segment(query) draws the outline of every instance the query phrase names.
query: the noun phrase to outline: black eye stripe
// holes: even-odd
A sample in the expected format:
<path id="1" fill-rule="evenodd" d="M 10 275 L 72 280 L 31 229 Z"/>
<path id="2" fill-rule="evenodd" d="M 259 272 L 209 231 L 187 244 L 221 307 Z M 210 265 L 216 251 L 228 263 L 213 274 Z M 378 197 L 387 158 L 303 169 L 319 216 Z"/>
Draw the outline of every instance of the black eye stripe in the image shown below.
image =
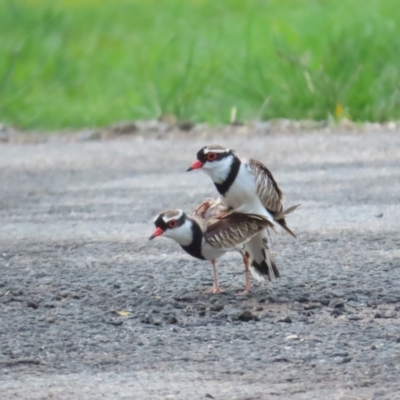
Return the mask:
<path id="1" fill-rule="evenodd" d="M 160 214 L 156 220 L 154 222 L 155 226 L 160 228 L 164 231 L 168 230 L 166 229 L 171 229 L 175 228 L 184 224 L 186 217 L 184 213 L 179 219 L 175 220 L 176 221 L 176 225 L 172 227 L 169 227 L 168 224 L 171 221 L 168 221 L 168 223 L 164 221 L 163 216 L 163 214 Z"/>
<path id="2" fill-rule="evenodd" d="M 162 229 L 164 232 L 168 227 L 164 220 L 163 219 L 161 213 L 156 220 L 154 222 L 155 226 Z"/>
<path id="3" fill-rule="evenodd" d="M 216 156 L 216 158 L 211 161 L 209 160 L 207 160 L 207 154 L 214 152 L 211 150 L 207 153 L 205 153 L 205 148 L 202 148 L 197 154 L 197 158 L 200 162 L 204 163 L 208 161 L 209 162 L 211 162 L 221 160 L 227 157 L 232 154 L 233 154 L 231 150 L 223 152 L 215 152 Z"/>

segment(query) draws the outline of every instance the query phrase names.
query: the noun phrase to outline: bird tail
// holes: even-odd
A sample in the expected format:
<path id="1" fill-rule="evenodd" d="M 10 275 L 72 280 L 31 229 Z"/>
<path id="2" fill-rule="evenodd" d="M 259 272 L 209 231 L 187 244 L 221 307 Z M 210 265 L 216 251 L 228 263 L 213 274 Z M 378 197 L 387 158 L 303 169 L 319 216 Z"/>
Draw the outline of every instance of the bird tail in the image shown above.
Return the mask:
<path id="1" fill-rule="evenodd" d="M 296 238 L 296 236 L 287 225 L 285 218 L 285 216 L 291 213 L 301 206 L 298 204 L 293 206 L 292 206 L 282 210 L 281 212 L 274 216 L 275 221 L 288 233 L 294 237 Z"/>
<path id="2" fill-rule="evenodd" d="M 266 230 L 263 230 L 255 236 L 249 241 L 244 245 L 244 250 L 248 255 L 250 259 L 250 271 L 253 277 L 258 281 L 262 281 L 266 278 L 271 281 L 276 278 L 280 277 L 279 271 L 275 263 L 272 258 L 268 243 L 268 239 Z"/>

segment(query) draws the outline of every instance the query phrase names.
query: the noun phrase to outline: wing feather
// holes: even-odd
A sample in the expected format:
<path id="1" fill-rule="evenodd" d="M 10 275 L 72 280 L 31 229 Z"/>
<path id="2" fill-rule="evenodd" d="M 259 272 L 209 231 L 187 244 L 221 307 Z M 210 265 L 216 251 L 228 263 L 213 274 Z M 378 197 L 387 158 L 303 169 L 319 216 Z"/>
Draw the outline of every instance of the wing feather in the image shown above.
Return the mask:
<path id="1" fill-rule="evenodd" d="M 281 213 L 283 206 L 283 194 L 269 169 L 265 165 L 258 161 L 253 159 L 249 159 L 248 163 L 251 173 L 255 176 L 257 189 L 257 193 L 264 207 L 269 211 L 273 213 Z"/>
<path id="2" fill-rule="evenodd" d="M 244 243 L 260 231 L 265 228 L 273 226 L 271 222 L 262 216 L 254 214 L 247 214 L 235 212 L 218 216 L 211 220 L 205 233 L 204 232 L 205 241 L 215 248 L 224 249 L 232 249 Z"/>

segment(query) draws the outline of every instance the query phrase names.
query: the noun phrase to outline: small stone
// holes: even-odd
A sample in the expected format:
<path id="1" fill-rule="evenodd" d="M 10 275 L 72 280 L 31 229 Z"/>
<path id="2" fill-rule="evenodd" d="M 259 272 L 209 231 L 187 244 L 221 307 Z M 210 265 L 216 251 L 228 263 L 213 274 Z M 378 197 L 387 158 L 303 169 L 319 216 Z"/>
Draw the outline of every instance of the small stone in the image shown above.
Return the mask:
<path id="1" fill-rule="evenodd" d="M 292 335 L 288 335 L 285 339 L 286 341 L 293 340 L 299 340 L 299 337 L 297 335 L 293 334 Z"/>
<path id="2" fill-rule="evenodd" d="M 177 318 L 174 316 L 169 316 L 168 321 L 169 324 L 177 324 L 178 322 Z"/>
<path id="3" fill-rule="evenodd" d="M 210 311 L 218 312 L 224 309 L 224 305 L 222 304 L 218 304 L 214 305 L 210 307 Z"/>
<path id="4" fill-rule="evenodd" d="M 159 121 L 170 125 L 175 125 L 177 121 L 177 119 L 175 115 L 171 114 L 164 114 L 159 117 Z"/>
<path id="5" fill-rule="evenodd" d="M 194 124 L 190 121 L 179 121 L 177 125 L 180 130 L 185 131 L 190 131 L 194 126 Z"/>
<path id="6" fill-rule="evenodd" d="M 9 139 L 10 139 L 8 134 L 7 133 L 7 132 L 0 131 L 0 142 L 1 142 L 5 143 L 9 141 Z"/>
<path id="7" fill-rule="evenodd" d="M 271 311 L 267 311 L 264 315 L 263 313 L 263 317 L 268 318 L 274 318 L 276 317 L 275 313 Z"/>
<path id="8" fill-rule="evenodd" d="M 371 380 L 365 380 L 361 382 L 360 383 L 360 387 L 369 387 L 375 384 L 375 382 Z"/>
<path id="9" fill-rule="evenodd" d="M 138 129 L 138 128 L 135 124 L 135 123 L 127 121 L 124 121 L 116 123 L 108 128 L 111 132 L 117 135 L 127 135 L 135 133 Z"/>
<path id="10" fill-rule="evenodd" d="M 310 317 L 314 314 L 313 311 L 309 310 L 308 311 L 304 311 L 303 315 L 307 317 Z"/>
<path id="11" fill-rule="evenodd" d="M 266 298 L 262 298 L 257 301 L 260 303 L 265 303 L 267 299 Z"/>
<path id="12" fill-rule="evenodd" d="M 386 311 L 384 314 L 384 318 L 388 319 L 393 318 L 395 318 L 397 315 L 398 314 L 394 311 Z"/>
<path id="13" fill-rule="evenodd" d="M 36 310 L 39 307 L 37 303 L 33 301 L 30 301 L 27 303 L 27 307 L 29 307 Z"/>
<path id="14" fill-rule="evenodd" d="M 376 312 L 378 313 L 375 313 L 374 318 L 377 319 L 383 318 L 383 316 L 380 312 Z"/>
<path id="15" fill-rule="evenodd" d="M 350 362 L 353 359 L 350 357 L 336 357 L 335 360 L 338 364 L 342 364 Z"/>
<path id="16" fill-rule="evenodd" d="M 343 118 L 339 123 L 340 128 L 341 128 L 345 130 L 358 130 L 360 129 L 360 125 L 346 118 Z"/>
<path id="17" fill-rule="evenodd" d="M 148 324 L 152 324 L 153 322 L 153 318 L 150 314 L 146 314 L 141 320 L 141 323 Z"/>
<path id="18" fill-rule="evenodd" d="M 317 309 L 321 308 L 321 305 L 317 303 L 311 303 L 304 305 L 304 310 L 310 310 Z"/>
<path id="19" fill-rule="evenodd" d="M 349 317 L 348 315 L 348 320 L 356 321 L 358 320 L 362 320 L 363 318 L 361 316 L 357 315 L 350 315 Z"/>
<path id="20" fill-rule="evenodd" d="M 334 299 L 330 301 L 329 306 L 332 308 L 344 308 L 345 304 L 343 300 L 344 299 Z"/>
<path id="21" fill-rule="evenodd" d="M 303 306 L 300 302 L 296 301 L 295 300 L 292 304 L 292 309 L 298 311 L 303 311 Z"/>
<path id="22" fill-rule="evenodd" d="M 208 393 L 204 396 L 207 398 L 214 399 L 214 397 L 210 394 Z"/>
<path id="23" fill-rule="evenodd" d="M 326 298 L 323 298 L 318 300 L 320 304 L 324 306 L 328 306 L 330 302 L 330 299 Z"/>
<path id="24" fill-rule="evenodd" d="M 335 308 L 331 311 L 330 315 L 331 315 L 336 318 L 342 316 L 343 316 L 344 308 Z"/>
<path id="25" fill-rule="evenodd" d="M 376 214 L 375 217 L 378 218 L 382 218 L 384 214 L 382 213 L 378 213 L 380 214 Z"/>
<path id="26" fill-rule="evenodd" d="M 111 325 L 115 326 L 119 326 L 123 325 L 123 321 L 119 320 L 112 320 L 108 323 Z"/>
<path id="27" fill-rule="evenodd" d="M 300 120 L 299 123 L 299 127 L 301 130 L 305 130 L 307 131 L 312 130 L 321 129 L 327 125 L 327 121 L 325 120 L 318 120 L 320 121 L 312 120 Z"/>
<path id="28" fill-rule="evenodd" d="M 397 126 L 396 122 L 392 121 L 391 121 L 387 123 L 386 126 L 388 129 L 389 130 L 396 130 Z"/>
<path id="29" fill-rule="evenodd" d="M 273 362 L 292 362 L 287 358 L 283 357 L 280 357 L 273 359 Z"/>
<path id="30" fill-rule="evenodd" d="M 18 131 L 14 128 L 3 125 L 5 124 L 0 124 L 0 142 L 8 142 L 11 140 L 12 136 L 16 134 L 17 132 Z"/>
<path id="31" fill-rule="evenodd" d="M 297 320 L 300 322 L 307 323 L 309 323 L 308 315 L 300 315 Z"/>
<path id="32" fill-rule="evenodd" d="M 293 322 L 291 318 L 291 317 L 288 316 L 282 319 L 278 320 L 278 322 L 291 323 Z"/>
<path id="33" fill-rule="evenodd" d="M 377 346 L 376 345 L 372 345 L 371 348 L 371 350 L 377 350 Z"/>
<path id="34" fill-rule="evenodd" d="M 79 132 L 76 136 L 76 140 L 79 142 L 96 141 L 101 139 L 101 133 L 98 131 L 91 130 L 89 131 L 85 131 Z"/>
<path id="35" fill-rule="evenodd" d="M 349 353 L 345 351 L 339 351 L 334 353 L 330 356 L 334 358 L 337 357 L 348 357 Z"/>
<path id="36" fill-rule="evenodd" d="M 252 314 L 252 312 L 248 310 L 247 310 L 245 311 L 244 311 L 237 316 L 237 319 L 241 321 L 247 322 L 253 320 L 258 320 L 258 318 L 256 315 Z"/>
<path id="37" fill-rule="evenodd" d="M 206 315 L 206 309 L 205 307 L 201 307 L 199 310 L 199 316 L 203 316 L 202 317 Z"/>
<path id="38" fill-rule="evenodd" d="M 352 294 L 347 297 L 347 301 L 351 301 L 356 302 L 358 301 L 358 297 L 357 294 Z"/>
<path id="39" fill-rule="evenodd" d="M 309 302 L 309 301 L 308 297 L 304 296 L 299 297 L 297 300 L 299 303 L 305 303 Z"/>

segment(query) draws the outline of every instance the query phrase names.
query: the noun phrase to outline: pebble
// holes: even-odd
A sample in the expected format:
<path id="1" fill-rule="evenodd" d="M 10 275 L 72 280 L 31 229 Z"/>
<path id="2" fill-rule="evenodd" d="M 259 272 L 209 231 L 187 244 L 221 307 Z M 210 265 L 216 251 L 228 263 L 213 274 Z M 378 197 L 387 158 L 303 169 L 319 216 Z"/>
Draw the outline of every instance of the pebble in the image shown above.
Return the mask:
<path id="1" fill-rule="evenodd" d="M 237 316 L 237 318 L 238 320 L 246 322 L 253 320 L 258 320 L 258 317 L 251 312 L 252 311 L 247 310 L 242 312 Z"/>
<path id="2" fill-rule="evenodd" d="M 343 299 L 334 299 L 330 301 L 329 306 L 329 307 L 334 308 L 344 308 L 345 304 Z"/>
<path id="3" fill-rule="evenodd" d="M 391 318 L 395 318 L 397 315 L 398 314 L 394 311 L 386 311 L 384 314 L 384 318 L 390 319 Z"/>
<path id="4" fill-rule="evenodd" d="M 278 320 L 278 322 L 291 323 L 293 322 L 291 318 L 291 317 L 288 316 L 282 319 Z"/>
<path id="5" fill-rule="evenodd" d="M 293 334 L 291 335 L 286 336 L 285 340 L 287 341 L 292 340 L 299 340 L 299 339 L 298 335 Z"/>

